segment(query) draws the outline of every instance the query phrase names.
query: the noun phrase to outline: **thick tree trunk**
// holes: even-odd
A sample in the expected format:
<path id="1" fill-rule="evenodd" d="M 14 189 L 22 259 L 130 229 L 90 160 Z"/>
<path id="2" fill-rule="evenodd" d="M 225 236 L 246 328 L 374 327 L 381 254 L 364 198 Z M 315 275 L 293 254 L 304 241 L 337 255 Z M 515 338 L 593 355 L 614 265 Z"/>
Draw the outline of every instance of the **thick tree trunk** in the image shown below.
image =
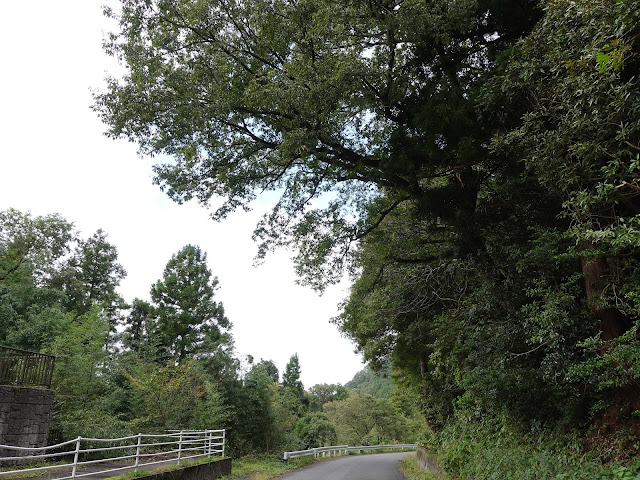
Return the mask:
<path id="1" fill-rule="evenodd" d="M 607 304 L 605 297 L 605 293 L 609 286 L 608 272 L 609 268 L 607 259 L 603 257 L 583 257 L 581 260 L 585 283 L 587 301 L 592 315 L 598 322 L 596 327 L 597 331 L 601 332 L 601 338 L 606 341 L 617 337 L 623 334 L 628 328 L 623 315 L 619 310 Z"/>
<path id="2" fill-rule="evenodd" d="M 428 398 L 428 393 L 426 379 L 428 374 L 427 369 L 427 364 L 424 358 L 423 354 L 420 354 L 419 359 L 420 372 L 422 393 L 424 399 Z M 431 426 L 428 418 L 425 412 L 424 416 L 425 424 L 428 428 Z"/>
<path id="3" fill-rule="evenodd" d="M 597 320 L 596 328 L 605 342 L 620 336 L 626 332 L 630 326 L 621 311 L 610 305 L 605 296 L 610 284 L 611 274 L 608 261 L 605 257 L 582 257 L 581 262 L 585 281 L 586 295 L 592 316 Z M 640 386 L 635 383 L 631 383 L 615 388 L 610 392 L 609 405 L 595 417 L 595 423 L 598 427 L 590 437 L 589 441 L 596 449 L 598 444 L 619 443 L 619 432 L 623 423 L 627 423 L 629 428 L 636 431 L 640 430 L 640 425 L 637 419 L 628 424 L 628 420 L 624 420 L 625 412 L 629 412 L 640 408 Z M 622 446 L 622 451 L 629 448 L 636 449 L 630 445 Z M 605 355 L 608 347 L 604 346 L 600 353 Z"/>

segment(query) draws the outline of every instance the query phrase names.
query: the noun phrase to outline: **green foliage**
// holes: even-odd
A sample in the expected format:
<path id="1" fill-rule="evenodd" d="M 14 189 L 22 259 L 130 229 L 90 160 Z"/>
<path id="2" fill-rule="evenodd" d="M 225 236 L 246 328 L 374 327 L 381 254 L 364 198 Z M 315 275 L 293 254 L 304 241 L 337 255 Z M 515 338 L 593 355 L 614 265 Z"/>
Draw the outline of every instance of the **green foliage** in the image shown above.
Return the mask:
<path id="1" fill-rule="evenodd" d="M 347 388 L 339 384 L 316 384 L 310 388 L 308 393 L 309 397 L 309 406 L 311 411 L 321 411 L 324 404 L 336 400 L 345 400 L 349 395 Z"/>
<path id="2" fill-rule="evenodd" d="M 483 422 L 507 417 L 506 423 L 524 431 L 553 429 L 559 425 L 582 429 L 591 422 L 606 422 L 613 431 L 624 432 L 637 405 L 637 304 L 635 300 L 640 284 L 637 277 L 638 153 L 638 45 L 637 10 L 623 2 L 564 2 L 546 1 L 541 19 L 532 30 L 500 54 L 470 94 L 477 106 L 477 118 L 487 128 L 477 133 L 475 178 L 460 173 L 457 180 L 466 187 L 453 198 L 454 184 L 447 178 L 422 182 L 425 198 L 406 202 L 387 215 L 361 242 L 356 256 L 357 277 L 337 323 L 374 365 L 391 362 L 399 379 L 421 393 L 425 416 L 435 430 L 444 428 L 459 415 Z"/>
<path id="3" fill-rule="evenodd" d="M 229 400 L 232 404 L 232 431 L 234 446 L 241 454 L 265 452 L 273 452 L 277 447 L 279 433 L 276 429 L 276 421 L 283 421 L 282 414 L 288 413 L 286 409 L 278 409 L 275 402 L 278 397 L 278 391 L 270 375 L 259 365 L 253 367 L 244 377 L 242 384 L 234 390 Z M 276 418 L 279 413 L 280 418 Z"/>
<path id="4" fill-rule="evenodd" d="M 87 240 L 80 240 L 72 257 L 66 261 L 64 266 L 52 283 L 66 294 L 67 298 L 65 307 L 70 310 L 82 315 L 91 309 L 93 305 L 100 305 L 109 318 L 111 332 L 115 332 L 115 326 L 119 319 L 118 311 L 126 307 L 124 300 L 116 293 L 116 289 L 120 282 L 126 275 L 126 271 L 117 261 L 118 256 L 116 247 L 107 241 L 107 233 L 100 229 Z"/>
<path id="5" fill-rule="evenodd" d="M 38 351 L 45 345 L 51 342 L 60 331 L 65 315 L 63 306 L 64 294 L 49 285 L 52 277 L 56 275 L 65 256 L 76 239 L 72 224 L 57 215 L 33 218 L 30 214 L 25 214 L 13 209 L 0 212 L 0 342 L 5 345 Z"/>
<path id="6" fill-rule="evenodd" d="M 353 392 L 348 398 L 342 401 L 333 401 L 324 405 L 323 412 L 336 426 L 339 444 L 358 445 L 376 445 L 395 442 L 411 441 L 417 436 L 417 432 L 407 428 L 407 424 L 405 419 L 393 403 L 387 399 L 377 398 Z"/>
<path id="7" fill-rule="evenodd" d="M 300 448 L 300 439 L 296 434 L 296 426 L 298 421 L 306 413 L 306 406 L 296 391 L 286 386 L 281 386 L 274 383 L 271 386 L 271 406 L 274 421 L 273 426 L 274 451 L 285 451 L 296 450 Z"/>
<path id="8" fill-rule="evenodd" d="M 104 349 L 105 342 L 109 332 L 109 323 L 98 306 L 94 306 L 88 313 L 78 317 L 71 315 L 66 316 L 60 332 L 44 352 L 56 355 L 56 364 L 52 383 L 52 387 L 56 392 L 52 428 L 59 430 L 68 438 L 83 436 L 102 438 L 116 437 L 131 433 L 126 424 L 109 409 L 105 402 L 105 396 L 108 390 L 105 380 L 110 366 L 108 354 Z"/>
<path id="9" fill-rule="evenodd" d="M 114 135 L 137 141 L 144 153 L 171 155 L 175 162 L 158 167 L 156 180 L 177 202 L 197 198 L 206 205 L 215 194 L 227 199 L 213 217 L 220 218 L 237 207 L 246 207 L 258 190 L 281 190 L 282 198 L 256 229 L 260 256 L 275 246 L 294 244 L 298 246 L 297 270 L 302 280 L 319 289 L 341 277 L 344 265 L 350 265 L 357 279 L 337 323 L 375 367 L 391 362 L 401 383 L 422 395 L 423 411 L 433 428 L 442 429 L 459 413 L 481 421 L 505 416 L 523 430 L 588 424 L 611 387 L 635 380 L 636 344 L 624 335 L 637 323 L 637 270 L 638 158 L 637 1 L 525 2 L 482 1 L 384 2 L 224 2 L 224 8 L 178 0 L 127 0 L 106 49 L 127 64 L 129 73 L 96 96 L 96 107 Z M 604 353 L 590 342 L 596 328 L 605 343 L 619 336 L 622 342 Z M 302 390 L 288 370 L 283 384 Z M 632 362 L 625 377 L 619 362 Z"/>
<path id="10" fill-rule="evenodd" d="M 640 326 L 636 324 L 631 329 L 620 336 L 608 341 L 604 341 L 599 337 L 590 337 L 580 345 L 591 354 L 585 361 L 575 365 L 570 371 L 570 375 L 586 380 L 591 384 L 596 385 L 598 389 L 603 390 L 624 386 L 635 383 L 640 379 L 640 345 L 638 335 L 638 330 Z"/>
<path id="11" fill-rule="evenodd" d="M 145 431 L 162 432 L 168 430 L 192 429 L 194 430 L 211 428 L 215 425 L 222 425 L 226 420 L 227 410 L 223 402 L 221 394 L 215 385 L 207 381 L 206 377 L 197 369 L 197 364 L 192 361 L 186 361 L 174 366 L 159 367 L 153 364 L 147 365 L 140 376 L 128 376 L 133 387 L 140 392 L 141 402 L 136 417 L 129 423 L 133 431 Z"/>
<path id="12" fill-rule="evenodd" d="M 253 368 L 262 369 L 276 384 L 279 380 L 279 372 L 276 365 L 270 360 L 262 360 L 256 364 Z"/>
<path id="13" fill-rule="evenodd" d="M 375 372 L 368 366 L 356 373 L 352 380 L 345 384 L 345 388 L 349 390 L 357 390 L 362 393 L 370 395 L 375 398 L 390 398 L 393 392 L 393 384 L 390 377 L 391 373 L 390 364 L 382 372 Z"/>
<path id="14" fill-rule="evenodd" d="M 417 459 L 417 455 L 413 454 L 406 457 L 401 460 L 399 464 L 399 468 L 402 472 L 407 480 L 437 480 L 438 478 L 435 474 L 423 470 L 418 466 Z"/>
<path id="15" fill-rule="evenodd" d="M 603 469 L 581 449 L 580 439 L 609 435 L 609 442 L 638 450 L 637 423 L 640 358 L 637 337 L 640 312 L 640 195 L 639 0 L 459 1 L 254 1 L 123 0 L 117 31 L 108 38 L 105 48 L 128 66 L 123 79 L 110 79 L 106 91 L 95 96 L 95 107 L 109 127 L 109 134 L 137 142 L 145 153 L 170 155 L 172 162 L 156 168 L 156 181 L 176 202 L 226 197 L 214 219 L 249 205 L 258 191 L 279 190 L 282 198 L 255 229 L 259 257 L 278 245 L 297 245 L 297 271 L 303 281 L 320 290 L 350 267 L 355 283 L 336 323 L 376 369 L 391 364 L 398 391 L 388 399 L 318 388 L 305 397 L 297 354 L 291 358 L 279 386 L 277 369 L 264 360 L 240 379 L 222 306 L 212 299 L 217 285 L 199 248 L 189 245 L 173 256 L 152 292 L 153 305 L 134 301 L 122 340 L 127 353 L 111 360 L 104 347 L 123 306 L 114 289 L 124 273 L 103 231 L 86 241 L 75 238 L 70 224 L 55 216 L 34 219 L 14 211 L 2 212 L 0 236 L 0 328 L 3 341 L 60 351 L 64 376 L 56 378 L 64 413 L 76 404 L 114 429 L 125 421 L 157 426 L 220 419 L 226 401 L 237 451 L 268 451 L 329 439 L 332 421 L 339 443 L 375 443 L 412 438 L 420 428 L 414 414 L 417 395 L 446 469 L 463 478 L 621 478 L 637 475 L 636 465 Z M 154 398 L 166 407 L 167 418 L 145 418 L 141 413 Z M 137 387 L 129 391 L 116 372 L 119 361 Z M 170 409 L 184 400 L 193 416 Z M 193 395 L 171 401 L 185 384 Z M 326 416 L 308 415 L 306 401 Z M 62 415 L 68 431 L 80 428 Z M 567 440 L 557 432 L 578 432 Z"/>
<path id="16" fill-rule="evenodd" d="M 234 405 L 233 421 L 237 424 L 234 440 L 239 451 L 243 453 L 273 452 L 289 450 L 295 450 L 300 448 L 300 439 L 295 435 L 295 430 L 298 419 L 304 415 L 306 407 L 297 389 L 283 382 L 281 385 L 274 381 L 273 374 L 273 364 L 269 361 L 261 361 L 253 366 L 244 378 L 243 385 L 232 394 L 229 399 Z M 296 365 L 297 375 L 299 375 L 299 365 Z"/>
<path id="17" fill-rule="evenodd" d="M 298 420 L 295 429 L 296 434 L 302 443 L 304 449 L 326 446 L 338 445 L 338 439 L 335 424 L 330 421 L 326 415 L 317 412 L 308 414 Z"/>
<path id="18" fill-rule="evenodd" d="M 179 0 L 125 0 L 121 15 L 107 11 L 119 21 L 119 30 L 109 37 L 105 50 L 127 64 L 129 73 L 121 79 L 110 79 L 106 92 L 96 95 L 94 107 L 108 125 L 111 137 L 125 136 L 139 144 L 143 152 L 170 155 L 176 162 L 158 166 L 156 182 L 174 199 L 180 202 L 195 198 L 206 205 L 213 196 L 225 197 L 225 203 L 213 215 L 219 219 L 238 207 L 246 207 L 258 191 L 278 190 L 283 196 L 255 230 L 260 256 L 277 246 L 295 242 L 299 249 L 297 271 L 305 282 L 319 289 L 340 278 L 357 242 L 389 213 L 412 197 L 431 210 L 445 211 L 463 227 L 462 213 L 470 211 L 478 177 L 472 167 L 486 156 L 480 148 L 486 124 L 476 121 L 474 91 L 492 65 L 498 52 L 528 31 L 538 17 L 536 2 L 480 1 L 462 0 L 453 7 L 448 0 L 428 2 L 407 1 L 392 7 L 383 2 L 332 1 L 302 2 L 225 2 L 219 7 Z M 447 189 L 431 189 L 434 180 Z M 323 200 L 321 209 L 315 199 Z"/>
<path id="19" fill-rule="evenodd" d="M 23 214 L 13 208 L 0 212 L 0 282 L 7 284 L 20 281 L 21 275 L 32 275 L 37 286 L 41 286 L 55 273 L 59 263 L 70 250 L 72 242 L 76 239 L 72 224 L 56 214 L 33 218 L 29 213 Z"/>
<path id="20" fill-rule="evenodd" d="M 166 348 L 162 343 L 161 335 L 157 326 L 157 315 L 153 305 L 141 299 L 135 298 L 132 302 L 130 307 L 129 314 L 125 317 L 124 322 L 125 328 L 121 335 L 121 339 L 125 348 L 135 353 L 141 359 L 147 362 L 151 362 L 160 363 L 169 356 Z"/>

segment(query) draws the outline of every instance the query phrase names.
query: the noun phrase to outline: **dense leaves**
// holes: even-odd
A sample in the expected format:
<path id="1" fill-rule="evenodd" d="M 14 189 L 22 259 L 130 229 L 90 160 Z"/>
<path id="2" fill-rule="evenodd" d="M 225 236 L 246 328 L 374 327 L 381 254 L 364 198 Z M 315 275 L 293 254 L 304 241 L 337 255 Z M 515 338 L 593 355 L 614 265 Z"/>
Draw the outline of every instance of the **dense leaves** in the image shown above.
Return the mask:
<path id="1" fill-rule="evenodd" d="M 472 1 L 396 2 L 262 1 L 249 3 L 232 0 L 204 2 L 126 0 L 121 13 L 109 12 L 119 20 L 120 31 L 111 35 L 106 50 L 126 63 L 130 72 L 121 79 L 111 79 L 107 91 L 96 96 L 95 108 L 110 127 L 109 135 L 127 137 L 139 143 L 143 152 L 170 154 L 176 162 L 157 167 L 157 181 L 175 200 L 182 201 L 195 197 L 207 205 L 213 196 L 222 196 L 226 203 L 213 214 L 216 219 L 241 206 L 246 207 L 259 190 L 283 191 L 282 198 L 256 229 L 261 255 L 274 246 L 295 241 L 299 249 L 298 272 L 304 280 L 320 290 L 329 281 L 338 280 L 355 243 L 393 209 L 413 198 L 425 209 L 444 213 L 471 227 L 474 223 L 462 215 L 472 209 L 478 178 L 474 167 L 487 156 L 480 146 L 485 128 L 474 113 L 473 92 L 501 49 L 529 30 L 538 14 L 533 2 Z"/>
<path id="2" fill-rule="evenodd" d="M 291 357 L 285 368 L 283 375 L 283 385 L 293 391 L 298 397 L 302 398 L 304 394 L 304 387 L 300 379 L 301 370 L 298 355 L 294 353 Z"/>

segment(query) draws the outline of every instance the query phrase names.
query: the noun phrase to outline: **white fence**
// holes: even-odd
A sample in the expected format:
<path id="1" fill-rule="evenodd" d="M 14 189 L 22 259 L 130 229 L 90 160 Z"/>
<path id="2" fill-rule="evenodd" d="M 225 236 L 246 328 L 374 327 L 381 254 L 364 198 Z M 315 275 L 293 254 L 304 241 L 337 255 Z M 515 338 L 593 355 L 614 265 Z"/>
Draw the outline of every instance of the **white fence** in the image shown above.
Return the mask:
<path id="1" fill-rule="evenodd" d="M 119 438 L 107 439 L 78 437 L 77 439 L 50 446 L 34 448 L 0 445 L 0 451 L 13 450 L 23 454 L 21 455 L 0 457 L 0 463 L 13 462 L 27 463 L 42 462 L 57 462 L 61 459 L 73 459 L 71 463 L 55 464 L 0 472 L 0 478 L 24 473 L 41 471 L 48 474 L 52 480 L 74 479 L 113 472 L 132 470 L 136 471 L 141 467 L 172 462 L 179 463 L 185 460 L 218 455 L 225 457 L 225 430 L 184 431 L 156 435 L 141 434 Z M 103 447 L 95 447 L 101 444 L 108 444 Z"/>
<path id="2" fill-rule="evenodd" d="M 416 449 L 418 444 L 394 444 L 392 445 L 362 446 L 351 446 L 346 445 L 340 446 L 335 446 L 319 447 L 311 449 L 299 451 L 285 452 L 284 453 L 283 461 L 287 461 L 292 458 L 312 455 L 315 458 L 320 456 L 346 454 L 349 452 L 359 452 L 365 450 L 409 449 Z"/>

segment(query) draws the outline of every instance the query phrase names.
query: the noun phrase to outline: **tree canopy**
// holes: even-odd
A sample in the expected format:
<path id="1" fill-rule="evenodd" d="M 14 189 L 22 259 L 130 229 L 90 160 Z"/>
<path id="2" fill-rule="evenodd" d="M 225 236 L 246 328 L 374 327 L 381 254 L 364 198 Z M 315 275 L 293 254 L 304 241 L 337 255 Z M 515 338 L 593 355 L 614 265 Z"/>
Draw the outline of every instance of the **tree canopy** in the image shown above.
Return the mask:
<path id="1" fill-rule="evenodd" d="M 462 212 L 472 213 L 479 182 L 477 168 L 488 156 L 481 146 L 489 127 L 475 115 L 475 91 L 503 49 L 529 31 L 540 14 L 533 1 L 430 1 L 274 1 L 243 2 L 234 0 L 207 2 L 124 0 L 122 12 L 107 12 L 119 20 L 120 30 L 111 35 L 105 49 L 128 65 L 128 72 L 122 79 L 110 78 L 108 90 L 96 96 L 95 108 L 109 127 L 110 136 L 124 136 L 138 143 L 144 153 L 171 155 L 175 162 L 156 167 L 156 180 L 177 202 L 195 198 L 207 205 L 214 196 L 222 196 L 226 202 L 212 215 L 218 219 L 238 207 L 245 207 L 262 190 L 282 190 L 282 198 L 256 229 L 261 255 L 274 246 L 295 242 L 299 249 L 298 274 L 317 289 L 338 278 L 357 241 L 404 201 L 417 200 L 421 207 L 457 220 L 461 225 L 474 226 Z"/>

